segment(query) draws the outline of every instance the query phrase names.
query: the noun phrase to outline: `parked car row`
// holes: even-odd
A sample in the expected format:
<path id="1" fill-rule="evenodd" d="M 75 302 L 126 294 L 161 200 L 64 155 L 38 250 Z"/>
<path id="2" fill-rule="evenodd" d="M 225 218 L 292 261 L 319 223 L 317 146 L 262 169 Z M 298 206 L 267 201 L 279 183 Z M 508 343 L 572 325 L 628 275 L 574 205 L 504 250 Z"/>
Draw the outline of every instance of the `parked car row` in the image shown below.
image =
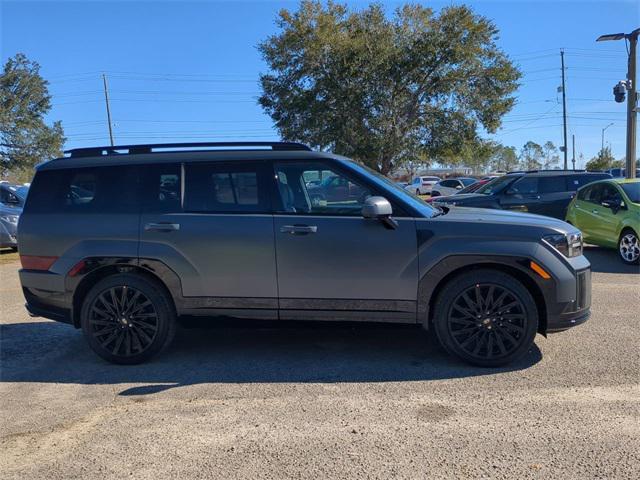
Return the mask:
<path id="1" fill-rule="evenodd" d="M 22 212 L 28 190 L 28 187 L 14 185 L 7 183 L 0 183 L 0 248 L 10 248 L 17 249 L 17 230 L 19 217 Z"/>
<path id="2" fill-rule="evenodd" d="M 437 206 L 461 206 L 512 210 L 533 213 L 563 219 L 583 230 L 585 240 L 596 245 L 617 249 L 622 261 L 628 264 L 638 264 L 640 257 L 639 233 L 640 229 L 640 180 L 612 179 L 609 173 L 599 172 L 556 171 L 511 173 L 481 184 L 481 180 L 451 196 L 433 197 L 427 201 Z"/>

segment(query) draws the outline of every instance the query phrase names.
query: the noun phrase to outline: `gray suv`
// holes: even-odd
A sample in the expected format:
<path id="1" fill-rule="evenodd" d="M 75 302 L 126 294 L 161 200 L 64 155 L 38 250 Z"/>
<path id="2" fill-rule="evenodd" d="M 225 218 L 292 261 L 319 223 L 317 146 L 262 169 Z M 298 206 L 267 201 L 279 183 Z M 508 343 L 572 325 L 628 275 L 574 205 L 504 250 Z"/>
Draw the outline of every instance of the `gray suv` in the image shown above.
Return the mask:
<path id="1" fill-rule="evenodd" d="M 287 320 L 392 322 L 414 324 L 435 332 L 445 350 L 468 362 L 483 366 L 498 366 L 515 360 L 531 348 L 536 333 L 558 332 L 588 320 L 591 286 L 589 261 L 582 255 L 581 232 L 563 221 L 522 213 L 463 208 L 434 208 L 374 171 L 344 157 L 313 151 L 301 144 L 282 142 L 167 144 L 77 149 L 38 167 L 19 225 L 20 277 L 29 313 L 80 327 L 93 351 L 110 362 L 129 364 L 145 361 L 171 343 L 178 321 L 192 316 Z M 320 195 L 318 185 L 336 185 Z"/>

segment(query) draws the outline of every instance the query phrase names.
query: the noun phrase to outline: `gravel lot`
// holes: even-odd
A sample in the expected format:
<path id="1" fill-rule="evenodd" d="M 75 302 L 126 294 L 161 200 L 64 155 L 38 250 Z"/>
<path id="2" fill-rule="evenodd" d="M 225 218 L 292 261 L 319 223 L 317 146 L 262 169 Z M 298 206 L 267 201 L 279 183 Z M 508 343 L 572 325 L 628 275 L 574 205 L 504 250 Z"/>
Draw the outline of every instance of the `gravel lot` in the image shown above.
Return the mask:
<path id="1" fill-rule="evenodd" d="M 65 325 L 26 316 L 14 262 L 0 265 L 1 356 L 0 401 L 0 470 L 2 478 L 255 478 L 572 478 L 640 478 L 640 275 L 637 269 L 624 267 L 612 252 L 590 247 L 587 253 L 594 267 L 592 319 L 585 325 L 547 338 L 538 335 L 535 348 L 514 368 L 491 370 L 468 367 L 445 355 L 430 337 L 418 329 L 380 326 L 336 327 L 312 325 L 277 328 L 231 327 L 180 330 L 172 349 L 150 364 L 132 367 L 109 365 L 90 352 L 80 332 Z"/>

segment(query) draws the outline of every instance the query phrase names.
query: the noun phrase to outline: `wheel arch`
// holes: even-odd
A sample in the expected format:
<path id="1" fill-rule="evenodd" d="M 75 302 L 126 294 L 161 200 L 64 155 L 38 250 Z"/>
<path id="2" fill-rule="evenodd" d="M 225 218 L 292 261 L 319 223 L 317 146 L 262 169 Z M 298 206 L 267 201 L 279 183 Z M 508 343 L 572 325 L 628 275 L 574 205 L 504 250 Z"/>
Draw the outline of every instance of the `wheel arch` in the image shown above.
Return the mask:
<path id="1" fill-rule="evenodd" d="M 80 329 L 80 314 L 83 302 L 88 292 L 100 281 L 110 276 L 123 273 L 128 273 L 138 275 L 150 281 L 159 287 L 165 294 L 169 300 L 172 307 L 176 313 L 181 297 L 175 294 L 182 290 L 173 290 L 177 281 L 179 289 L 179 281 L 176 275 L 167 267 L 159 261 L 146 261 L 140 264 L 134 261 L 126 259 L 101 258 L 85 260 L 87 270 L 77 279 L 66 279 L 73 284 L 69 287 L 72 292 L 72 310 L 71 319 L 74 326 Z M 171 274 L 175 277 L 171 279 Z"/>
<path id="2" fill-rule="evenodd" d="M 539 324 L 538 332 L 546 335 L 547 327 L 547 302 L 543 290 L 538 283 L 527 270 L 530 259 L 522 257 L 502 257 L 456 256 L 444 259 L 425 274 L 419 282 L 418 295 L 418 323 L 422 324 L 425 329 L 429 329 L 433 320 L 434 305 L 447 283 L 456 277 L 474 270 L 487 269 L 493 269 L 510 275 L 522 283 L 531 294 L 537 307 Z"/>

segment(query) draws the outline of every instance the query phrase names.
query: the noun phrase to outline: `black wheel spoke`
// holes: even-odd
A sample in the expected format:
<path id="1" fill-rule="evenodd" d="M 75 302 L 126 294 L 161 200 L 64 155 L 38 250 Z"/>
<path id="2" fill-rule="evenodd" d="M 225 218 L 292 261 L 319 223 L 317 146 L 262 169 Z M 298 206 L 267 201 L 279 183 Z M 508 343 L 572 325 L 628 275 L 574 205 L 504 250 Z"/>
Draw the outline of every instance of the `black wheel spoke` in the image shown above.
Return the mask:
<path id="1" fill-rule="evenodd" d="M 456 344 L 470 356 L 485 359 L 505 356 L 509 354 L 519 346 L 526 333 L 527 317 L 524 306 L 520 299 L 506 287 L 496 284 L 486 284 L 478 283 L 469 287 L 458 295 L 454 300 L 449 310 L 448 327 L 451 337 Z"/>
<path id="2" fill-rule="evenodd" d="M 141 291 L 127 285 L 108 288 L 99 294 L 90 306 L 89 311 L 89 321 L 91 328 L 91 333 L 103 349 L 113 355 L 127 357 L 144 352 L 154 341 L 159 329 L 159 318 L 152 301 Z"/>

